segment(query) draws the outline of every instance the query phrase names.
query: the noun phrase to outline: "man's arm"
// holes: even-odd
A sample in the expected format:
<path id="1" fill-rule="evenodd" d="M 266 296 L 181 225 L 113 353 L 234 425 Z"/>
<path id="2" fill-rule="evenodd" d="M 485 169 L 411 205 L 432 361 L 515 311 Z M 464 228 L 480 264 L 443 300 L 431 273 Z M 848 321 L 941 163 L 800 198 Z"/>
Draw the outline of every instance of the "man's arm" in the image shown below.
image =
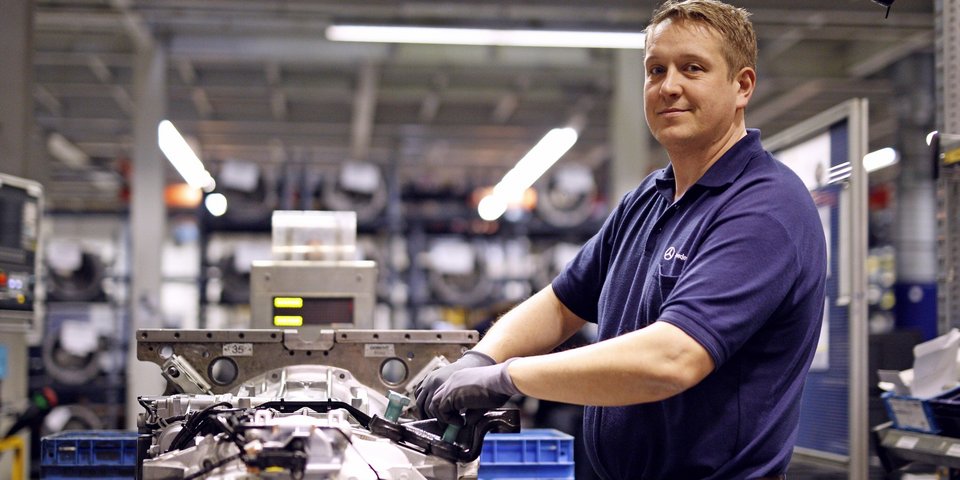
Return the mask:
<path id="1" fill-rule="evenodd" d="M 499 363 L 510 358 L 544 354 L 550 351 L 575 334 L 586 322 L 564 306 L 553 291 L 552 286 L 548 285 L 500 318 L 473 349 L 491 357 Z"/>
<path id="2" fill-rule="evenodd" d="M 517 359 L 508 366 L 508 372 L 516 387 L 524 394 L 541 399 L 584 405 L 605 406 L 625 405 L 662 400 L 682 392 L 698 383 L 714 369 L 712 357 L 698 342 L 673 325 L 658 321 L 642 329 L 591 345 L 552 354 Z"/>

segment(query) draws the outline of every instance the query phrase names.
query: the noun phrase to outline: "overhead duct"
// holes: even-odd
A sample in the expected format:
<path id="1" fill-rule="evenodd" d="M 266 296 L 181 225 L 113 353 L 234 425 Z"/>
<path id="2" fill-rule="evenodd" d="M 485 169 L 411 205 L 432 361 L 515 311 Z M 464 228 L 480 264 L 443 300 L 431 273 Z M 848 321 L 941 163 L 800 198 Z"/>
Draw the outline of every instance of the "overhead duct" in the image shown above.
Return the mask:
<path id="1" fill-rule="evenodd" d="M 347 162 L 341 166 L 335 175 L 326 175 L 322 191 L 322 201 L 326 209 L 337 211 L 352 211 L 356 212 L 358 222 L 369 222 L 377 218 L 384 209 L 387 203 L 388 195 L 386 183 L 383 177 L 383 173 L 379 166 L 366 162 Z"/>
<path id="2" fill-rule="evenodd" d="M 597 195 L 597 186 L 592 172 L 587 166 L 571 164 L 557 168 L 538 188 L 539 192 L 536 209 L 537 215 L 547 223 L 556 227 L 571 227 L 581 225 L 590 218 L 594 210 L 594 202 Z"/>

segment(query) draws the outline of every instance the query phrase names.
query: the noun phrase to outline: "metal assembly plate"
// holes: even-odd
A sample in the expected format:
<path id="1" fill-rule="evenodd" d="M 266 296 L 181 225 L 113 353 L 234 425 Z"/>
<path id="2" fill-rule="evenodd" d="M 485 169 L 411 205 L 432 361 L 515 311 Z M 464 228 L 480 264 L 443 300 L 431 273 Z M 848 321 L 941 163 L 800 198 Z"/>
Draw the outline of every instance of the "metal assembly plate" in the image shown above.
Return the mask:
<path id="1" fill-rule="evenodd" d="M 302 334 L 296 330 L 185 330 L 146 329 L 137 331 L 137 359 L 150 362 L 172 371 L 164 370 L 164 375 L 182 388 L 188 383 L 175 381 L 182 369 L 170 369 L 170 360 L 175 358 L 180 364 L 186 364 L 209 385 L 209 392 L 186 392 L 219 394 L 236 392 L 245 381 L 274 369 L 296 365 L 322 365 L 342 368 L 351 372 L 356 380 L 386 396 L 392 391 L 410 392 L 415 380 L 421 377 L 425 369 L 434 368 L 439 360 L 454 361 L 479 340 L 477 331 L 375 330 L 323 330 L 318 334 Z"/>

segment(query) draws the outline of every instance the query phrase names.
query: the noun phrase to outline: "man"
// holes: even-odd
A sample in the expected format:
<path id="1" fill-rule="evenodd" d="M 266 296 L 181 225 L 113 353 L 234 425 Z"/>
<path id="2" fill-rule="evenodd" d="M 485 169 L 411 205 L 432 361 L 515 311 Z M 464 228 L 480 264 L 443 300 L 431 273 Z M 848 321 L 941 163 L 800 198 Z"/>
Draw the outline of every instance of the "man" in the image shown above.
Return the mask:
<path id="1" fill-rule="evenodd" d="M 592 465 L 602 477 L 612 479 L 734 479 L 783 478 L 796 440 L 802 386 L 816 347 L 824 305 L 826 259 L 824 233 L 811 197 L 798 177 L 761 148 L 759 131 L 745 129 L 744 111 L 755 88 L 756 37 L 746 11 L 712 0 L 669 0 L 656 11 L 646 32 L 644 106 L 648 127 L 669 154 L 670 166 L 652 174 L 623 198 L 599 231 L 550 285 L 502 317 L 474 348 L 458 361 L 431 374 L 419 387 L 416 401 L 422 412 L 447 422 L 462 423 L 461 409 L 497 407 L 514 393 L 585 406 L 584 439 Z M 598 323 L 599 341 L 593 345 L 545 355 L 588 321 Z"/>

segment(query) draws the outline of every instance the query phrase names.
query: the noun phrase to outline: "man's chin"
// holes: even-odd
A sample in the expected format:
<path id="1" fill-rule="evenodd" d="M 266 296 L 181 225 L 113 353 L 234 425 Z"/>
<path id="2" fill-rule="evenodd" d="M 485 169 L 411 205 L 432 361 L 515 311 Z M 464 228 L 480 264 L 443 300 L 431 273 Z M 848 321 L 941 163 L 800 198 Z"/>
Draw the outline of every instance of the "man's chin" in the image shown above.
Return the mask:
<path id="1" fill-rule="evenodd" d="M 664 147 L 669 149 L 672 147 L 682 147 L 690 141 L 691 137 L 690 133 L 680 128 L 665 128 L 654 134 L 654 138 Z"/>

